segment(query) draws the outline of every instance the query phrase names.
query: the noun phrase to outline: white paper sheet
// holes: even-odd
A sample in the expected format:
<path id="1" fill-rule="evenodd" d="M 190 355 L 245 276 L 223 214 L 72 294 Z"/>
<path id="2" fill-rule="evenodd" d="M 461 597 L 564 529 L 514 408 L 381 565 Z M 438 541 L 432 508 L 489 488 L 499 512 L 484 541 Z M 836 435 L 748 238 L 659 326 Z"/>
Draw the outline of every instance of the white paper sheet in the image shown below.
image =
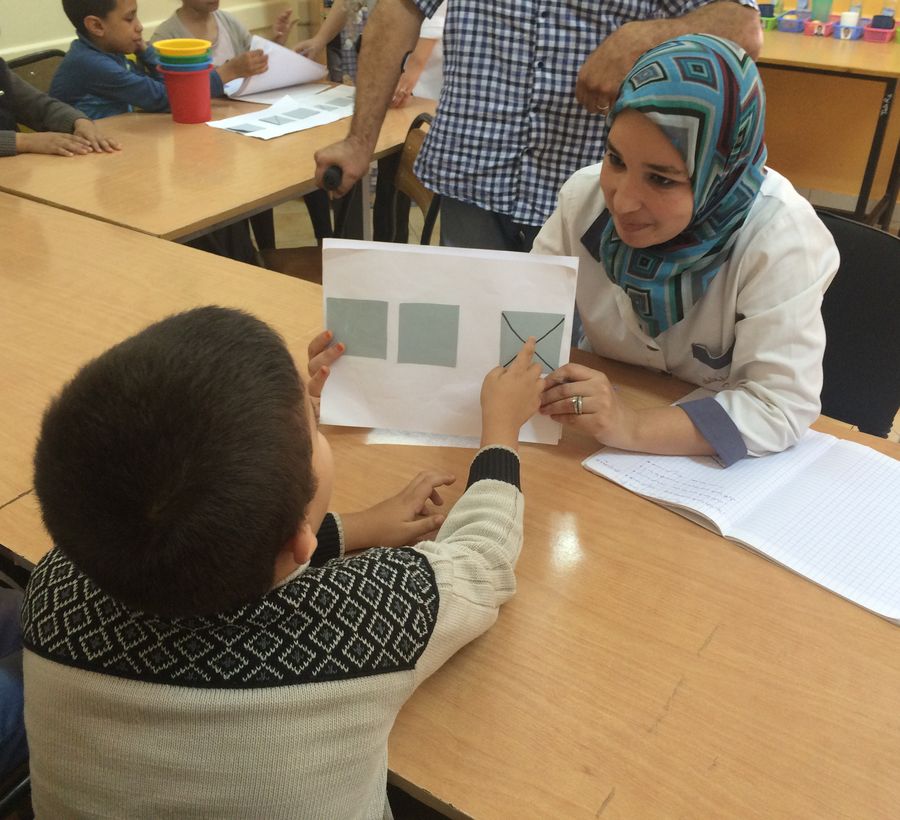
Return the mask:
<path id="1" fill-rule="evenodd" d="M 240 101 L 268 105 L 272 105 L 287 96 L 291 97 L 296 103 L 305 103 L 310 98 L 332 87 L 328 84 L 318 83 L 308 83 L 264 92 L 254 93 L 241 96 Z"/>
<path id="2" fill-rule="evenodd" d="M 521 345 L 516 332 L 526 335 L 533 325 L 546 333 L 541 347 L 545 371 L 569 361 L 578 260 L 571 257 L 555 257 L 507 252 L 405 245 L 328 239 L 324 243 L 323 272 L 326 324 L 347 347 L 347 351 L 334 366 L 322 394 L 321 416 L 323 423 L 465 437 L 477 443 L 481 428 L 480 389 L 485 374 Z M 560 439 L 560 424 L 537 414 L 521 429 L 520 440 L 554 444 Z M 346 326 L 346 337 L 336 327 Z"/>
<path id="3" fill-rule="evenodd" d="M 262 50 L 268 57 L 268 68 L 264 73 L 235 80 L 226 84 L 225 91 L 228 96 L 234 98 L 244 98 L 248 95 L 301 84 L 315 82 L 322 79 L 327 73 L 326 67 L 270 40 L 254 35 L 251 39 L 250 50 Z"/>
<path id="4" fill-rule="evenodd" d="M 208 122 L 209 126 L 260 139 L 266 140 L 336 121 L 352 115 L 353 109 L 354 89 L 347 86 L 336 86 L 318 94 L 306 96 L 299 102 L 289 96 L 284 96 L 270 107 L 234 117 Z"/>

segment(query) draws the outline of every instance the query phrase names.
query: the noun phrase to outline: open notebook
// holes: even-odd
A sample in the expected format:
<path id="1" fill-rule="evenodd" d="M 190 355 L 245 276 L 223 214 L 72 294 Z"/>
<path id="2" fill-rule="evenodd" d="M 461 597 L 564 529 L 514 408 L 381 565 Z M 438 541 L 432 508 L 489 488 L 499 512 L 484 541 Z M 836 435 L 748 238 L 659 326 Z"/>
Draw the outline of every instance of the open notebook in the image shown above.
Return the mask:
<path id="1" fill-rule="evenodd" d="M 711 457 L 656 456 L 605 449 L 583 461 L 584 467 L 758 552 L 847 599 L 896 623 L 900 623 L 900 462 L 867 447 L 810 430 L 795 447 L 778 454 L 744 460 L 725 470 Z"/>

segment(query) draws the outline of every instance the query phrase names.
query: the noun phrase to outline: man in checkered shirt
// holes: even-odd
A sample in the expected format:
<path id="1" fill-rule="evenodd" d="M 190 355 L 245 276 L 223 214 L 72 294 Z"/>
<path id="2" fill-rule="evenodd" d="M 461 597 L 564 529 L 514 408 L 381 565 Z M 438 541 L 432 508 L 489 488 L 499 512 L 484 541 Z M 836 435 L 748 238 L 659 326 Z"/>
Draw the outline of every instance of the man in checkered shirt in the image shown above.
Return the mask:
<path id="1" fill-rule="evenodd" d="M 763 46 L 755 0 L 542 0 L 448 0 L 444 40 L 444 81 L 436 119 L 415 168 L 425 185 L 441 195 L 441 245 L 528 251 L 541 225 L 554 210 L 557 190 L 576 169 L 597 162 L 602 154 L 603 114 L 614 99 L 627 71 L 644 51 L 678 34 L 701 32 L 719 35 L 737 42 L 755 58 Z M 431 16 L 443 0 L 380 0 L 368 21 L 359 60 L 356 109 L 347 138 L 316 153 L 318 183 L 331 164 L 344 169 L 340 195 L 366 173 L 383 119 L 398 80 L 404 56 L 414 48 L 423 16 Z"/>

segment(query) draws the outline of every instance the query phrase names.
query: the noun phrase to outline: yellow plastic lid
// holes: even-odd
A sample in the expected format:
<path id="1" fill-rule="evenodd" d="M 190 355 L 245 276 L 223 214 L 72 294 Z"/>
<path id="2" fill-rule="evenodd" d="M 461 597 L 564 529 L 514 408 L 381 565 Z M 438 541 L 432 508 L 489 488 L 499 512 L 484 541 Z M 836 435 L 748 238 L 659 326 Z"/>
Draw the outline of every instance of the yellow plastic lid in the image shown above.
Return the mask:
<path id="1" fill-rule="evenodd" d="M 160 54 L 174 56 L 184 56 L 199 55 L 211 48 L 211 42 L 203 39 L 187 38 L 177 38 L 156 41 L 152 44 Z"/>

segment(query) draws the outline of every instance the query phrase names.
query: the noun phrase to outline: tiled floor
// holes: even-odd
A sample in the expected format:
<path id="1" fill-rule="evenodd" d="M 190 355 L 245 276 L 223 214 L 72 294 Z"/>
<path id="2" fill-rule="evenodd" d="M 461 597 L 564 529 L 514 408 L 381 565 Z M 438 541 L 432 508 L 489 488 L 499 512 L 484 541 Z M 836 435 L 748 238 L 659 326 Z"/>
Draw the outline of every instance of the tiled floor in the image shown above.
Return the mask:
<path id="1" fill-rule="evenodd" d="M 302 200 L 296 200 L 275 208 L 275 222 L 278 247 L 290 247 L 316 244 L 308 214 Z M 413 205 L 410 216 L 410 242 L 418 242 L 423 221 L 422 213 Z M 900 413 L 897 414 L 889 439 L 900 443 Z M 802 191 L 817 204 L 826 204 L 822 195 L 815 192 Z M 895 236 L 900 228 L 900 208 L 898 208 L 891 231 Z M 432 241 L 436 244 L 440 226 L 436 226 Z"/>

